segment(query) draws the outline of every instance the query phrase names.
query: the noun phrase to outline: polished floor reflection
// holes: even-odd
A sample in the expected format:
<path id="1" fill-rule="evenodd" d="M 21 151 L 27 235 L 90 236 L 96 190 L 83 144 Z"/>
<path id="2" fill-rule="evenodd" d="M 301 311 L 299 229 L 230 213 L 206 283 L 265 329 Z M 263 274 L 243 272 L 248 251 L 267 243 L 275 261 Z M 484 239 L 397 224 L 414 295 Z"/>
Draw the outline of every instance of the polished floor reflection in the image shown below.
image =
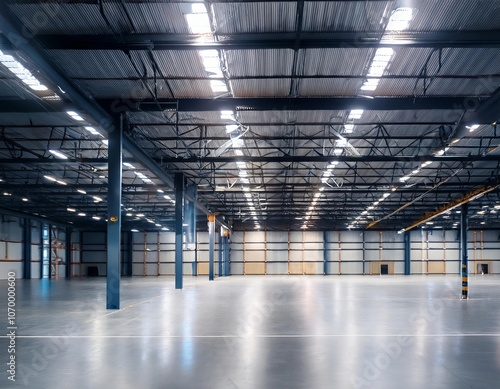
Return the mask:
<path id="1" fill-rule="evenodd" d="M 0 388 L 120 388 L 217 389 L 372 388 L 389 389 L 454 388 L 497 388 L 500 381 L 500 276 L 486 275 L 470 277 L 470 301 L 459 300 L 461 284 L 459 276 L 364 276 L 234 276 L 210 282 L 204 278 L 186 277 L 183 291 L 174 290 L 173 278 L 138 278 L 122 280 L 122 310 L 105 311 L 105 279 L 42 281 L 17 281 L 17 381 L 10 383 L 5 372 L 0 375 Z M 0 361 L 5 367 L 7 338 L 0 338 Z M 7 282 L 0 280 L 0 299 L 6 302 Z M 7 305 L 3 303 L 0 313 L 5 319 Z"/>

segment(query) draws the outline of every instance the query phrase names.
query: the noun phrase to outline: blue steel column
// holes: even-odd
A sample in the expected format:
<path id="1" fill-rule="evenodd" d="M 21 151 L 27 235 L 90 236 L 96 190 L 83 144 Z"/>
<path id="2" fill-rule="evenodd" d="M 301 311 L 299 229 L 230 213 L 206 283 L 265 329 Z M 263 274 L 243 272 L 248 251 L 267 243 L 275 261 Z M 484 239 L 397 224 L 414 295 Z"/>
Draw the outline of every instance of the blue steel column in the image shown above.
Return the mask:
<path id="1" fill-rule="evenodd" d="M 461 299 L 468 299 L 468 252 L 467 241 L 468 219 L 468 204 L 463 204 L 461 208 L 461 216 L 460 233 L 461 237 L 460 241 L 461 247 L 461 264 L 462 284 Z"/>
<path id="2" fill-rule="evenodd" d="M 198 275 L 198 232 L 194 232 L 196 233 L 196 237 L 194 241 L 194 261 L 193 276 L 197 277 Z"/>
<path id="3" fill-rule="evenodd" d="M 132 277 L 133 273 L 133 266 L 132 268 L 133 260 L 133 232 L 129 231 L 126 234 L 127 246 L 125 258 L 124 275 L 128 277 Z"/>
<path id="4" fill-rule="evenodd" d="M 120 309 L 120 269 L 121 247 L 121 213 L 122 181 L 122 165 L 123 115 L 120 116 L 120 127 L 109 133 L 108 158 L 108 192 L 107 196 L 108 210 L 107 241 L 107 262 L 106 267 L 107 297 L 107 309 Z"/>
<path id="5" fill-rule="evenodd" d="M 324 246 L 323 251 L 323 274 L 326 275 L 327 275 L 327 270 L 328 256 L 327 258 L 328 252 L 328 245 L 327 247 L 328 241 L 328 235 L 327 231 L 323 231 L 323 242 Z"/>
<path id="6" fill-rule="evenodd" d="M 44 256 L 44 252 L 47 247 L 45 242 L 46 240 L 44 237 L 45 224 L 44 223 L 40 223 L 40 272 L 40 279 L 44 279 L 44 270 L 46 254 Z"/>
<path id="7" fill-rule="evenodd" d="M 23 271 L 23 279 L 31 279 L 32 265 L 32 257 L 31 253 L 32 239 L 31 219 L 24 219 L 23 242 L 23 260 L 24 264 Z"/>
<path id="8" fill-rule="evenodd" d="M 47 253 L 48 259 L 47 257 L 48 269 L 48 278 L 51 279 L 52 277 L 52 226 L 48 224 L 48 239 L 47 237 L 48 244 L 47 249 Z"/>
<path id="9" fill-rule="evenodd" d="M 222 227 L 220 227 L 218 237 L 218 261 L 219 277 L 223 276 L 224 275 L 224 271 L 223 266 L 224 266 L 223 259 L 223 251 L 224 249 L 222 231 Z"/>
<path id="10" fill-rule="evenodd" d="M 65 232 L 66 236 L 65 244 L 66 246 L 65 255 L 65 259 L 66 267 L 65 276 L 66 278 L 70 278 L 72 274 L 71 272 L 72 268 L 72 263 L 71 265 L 72 259 L 72 229 L 71 227 L 67 227 Z"/>
<path id="11" fill-rule="evenodd" d="M 404 232 L 404 263 L 405 275 L 410 275 L 411 273 L 411 261 L 410 263 L 411 255 L 411 246 L 410 233 L 411 232 L 408 231 Z"/>
<path id="12" fill-rule="evenodd" d="M 181 173 L 176 173 L 174 178 L 175 190 L 175 289 L 182 289 L 183 285 L 183 219 L 184 203 L 183 205 L 184 197 L 184 175 Z"/>
<path id="13" fill-rule="evenodd" d="M 215 214 L 212 214 L 208 216 L 209 241 L 209 280 L 212 281 L 214 280 L 214 257 L 215 235 Z"/>
<path id="14" fill-rule="evenodd" d="M 230 275 L 229 256 L 229 232 L 227 229 L 223 237 L 223 248 L 224 260 L 223 258 L 224 264 L 224 273 L 225 277 Z"/>

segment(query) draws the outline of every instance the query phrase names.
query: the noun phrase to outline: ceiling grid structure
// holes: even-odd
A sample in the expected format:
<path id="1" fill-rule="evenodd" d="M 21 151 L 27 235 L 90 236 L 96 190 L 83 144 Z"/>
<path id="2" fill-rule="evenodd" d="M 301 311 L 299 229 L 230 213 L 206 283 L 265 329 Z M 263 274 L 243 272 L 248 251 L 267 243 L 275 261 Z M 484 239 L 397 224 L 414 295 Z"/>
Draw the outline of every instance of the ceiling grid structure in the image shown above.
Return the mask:
<path id="1" fill-rule="evenodd" d="M 125 113 L 125 132 L 132 145 L 124 153 L 123 196 L 123 229 L 159 230 L 174 227 L 173 189 L 168 185 L 176 172 L 183 172 L 189 184 L 197 186 L 198 198 L 208 211 L 222 215 L 234 229 L 364 229 L 377 220 L 375 228 L 404 229 L 425 215 L 479 188 L 498 183 L 500 158 L 498 129 L 500 74 L 500 23 L 493 16 L 496 6 L 484 1 L 275 1 L 254 2 L 246 1 L 66 1 L 42 3 L 30 0 L 11 0 L 4 5 L 15 23 L 71 84 L 112 118 Z M 0 209 L 95 228 L 105 228 L 107 171 L 106 133 L 99 123 L 24 51 L 16 49 L 0 23 L 0 50 L 20 62 L 49 92 L 34 91 L 0 64 Z M 500 198 L 498 187 L 471 202 L 471 227 L 500 228 L 500 220 L 496 211 Z M 386 31 L 392 15 L 403 8 L 411 8 L 411 19 L 404 31 Z M 393 50 L 382 74 L 369 75 L 379 48 Z M 453 227 L 460 216 L 453 213 L 446 218 L 436 218 L 431 228 Z M 206 18 L 208 27 L 189 25 L 189 18 Z M 81 116 L 81 121 L 67 114 L 68 110 Z M 362 88 L 377 82 L 375 91 Z M 493 212 L 478 214 L 485 206 Z M 66 185 L 45 179 L 52 176 Z M 205 225 L 204 215 L 199 215 L 201 227 Z"/>

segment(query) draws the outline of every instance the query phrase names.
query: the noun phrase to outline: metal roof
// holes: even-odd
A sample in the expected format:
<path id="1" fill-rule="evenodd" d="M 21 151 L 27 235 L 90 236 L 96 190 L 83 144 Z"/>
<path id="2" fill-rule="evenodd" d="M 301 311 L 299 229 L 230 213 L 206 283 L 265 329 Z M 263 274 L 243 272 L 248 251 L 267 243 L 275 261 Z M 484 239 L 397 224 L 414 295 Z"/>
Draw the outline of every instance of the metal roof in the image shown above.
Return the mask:
<path id="1" fill-rule="evenodd" d="M 80 228 L 105 229 L 105 222 L 90 219 L 93 214 L 106 219 L 108 174 L 107 124 L 101 118 L 110 117 L 117 128 L 121 116 L 128 147 L 123 148 L 123 225 L 126 230 L 172 228 L 174 219 L 173 174 L 183 172 L 189 185 L 197 186 L 198 200 L 208 210 L 223 216 L 236 229 L 312 229 L 364 229 L 371 222 L 381 220 L 374 228 L 401 229 L 442 206 L 482 188 L 499 185 L 500 137 L 496 125 L 500 110 L 500 26 L 497 3 L 477 0 L 422 0 L 416 4 L 407 27 L 401 31 L 390 31 L 385 28 L 399 1 L 243 1 L 219 0 L 203 2 L 151 0 L 38 2 L 33 0 L 8 0 L 0 5 L 0 50 L 26 68 L 47 90 L 34 90 L 8 69 L 6 58 L 0 67 L 0 211 L 39 216 L 58 222 L 69 222 Z M 472 228 L 500 228 L 498 188 L 471 202 Z M 193 34 L 186 18 L 194 4 L 199 13 L 205 3 L 211 32 Z M 369 73 L 380 49 L 393 51 L 381 77 Z M 444 227 L 451 227 L 458 215 L 454 213 L 436 220 Z M 27 40 L 11 39 L 16 28 Z M 87 218 L 78 217 L 67 207 L 87 213 Z M 62 152 L 68 159 L 60 159 L 49 150 Z M 205 215 L 199 214 L 200 228 L 205 228 Z M 362 86 L 375 81 L 374 91 Z M 67 112 L 76 112 L 82 120 L 70 116 Z"/>

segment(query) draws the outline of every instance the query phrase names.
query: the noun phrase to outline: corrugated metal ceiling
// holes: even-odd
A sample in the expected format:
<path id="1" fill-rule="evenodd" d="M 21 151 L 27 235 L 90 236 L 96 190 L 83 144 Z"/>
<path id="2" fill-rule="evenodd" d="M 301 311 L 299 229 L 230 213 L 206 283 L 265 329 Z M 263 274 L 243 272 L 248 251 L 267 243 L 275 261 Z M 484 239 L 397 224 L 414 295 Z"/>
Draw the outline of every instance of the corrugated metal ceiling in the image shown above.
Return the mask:
<path id="1" fill-rule="evenodd" d="M 225 60 L 234 97 L 284 97 L 294 95 L 315 97 L 368 95 L 379 96 L 418 96 L 423 94 L 421 75 L 427 60 L 427 75 L 430 85 L 425 94 L 437 96 L 489 95 L 498 88 L 500 81 L 500 52 L 495 48 L 446 48 L 441 51 L 428 48 L 394 48 L 395 54 L 387 70 L 389 76 L 413 76 L 413 78 L 382 79 L 376 91 L 363 93 L 360 88 L 376 49 L 343 47 L 339 48 L 294 50 L 290 49 L 232 49 L 220 53 Z M 77 81 L 84 91 L 97 98 L 209 98 L 228 97 L 223 93 L 213 93 L 198 50 L 150 51 L 50 50 L 49 54 L 66 74 Z M 298 2 L 234 2 L 208 3 L 213 13 L 217 36 L 204 38 L 211 44 L 231 33 L 235 39 L 246 33 L 274 33 L 278 40 L 281 33 L 318 32 L 356 32 L 360 38 L 365 31 L 380 33 L 396 1 L 305 1 L 302 26 L 297 30 Z M 187 2 L 155 1 L 127 2 L 104 1 L 102 16 L 98 4 L 71 2 L 64 3 L 30 4 L 13 2 L 11 7 L 20 20 L 46 19 L 36 29 L 36 34 L 114 34 L 118 43 L 124 34 L 154 33 L 167 34 L 190 34 L 184 15 L 190 7 Z M 333 156 L 336 138 L 333 130 L 342 131 L 339 125 L 294 125 L 298 122 L 338 123 L 347 121 L 348 111 L 276 111 L 240 111 L 236 116 L 243 123 L 275 123 L 268 126 L 253 126 L 244 137 L 243 155 L 294 156 Z M 155 158 L 216 155 L 216 150 L 230 141 L 225 126 L 231 121 L 220 118 L 220 112 L 183 112 L 178 114 L 179 130 L 174 125 L 177 118 L 173 112 L 155 113 L 128 113 L 133 139 Z M 437 110 L 366 111 L 358 121 L 383 123 L 389 136 L 376 138 L 377 132 L 373 125 L 357 125 L 352 134 L 344 134 L 362 155 L 429 155 L 435 147 L 444 145 L 447 132 L 439 129 L 439 122 L 458 121 L 463 113 L 461 109 Z M 499 30 L 500 23 L 497 16 L 500 4 L 478 0 L 421 0 L 418 5 L 409 31 L 430 31 Z M 282 182 L 281 169 L 290 166 L 288 187 L 278 187 L 287 195 L 302 199 L 311 198 L 311 193 L 294 194 L 294 184 L 312 183 L 312 188 L 319 187 L 325 163 L 297 161 L 293 164 L 276 162 L 247 164 L 252 185 Z M 419 166 L 419 161 L 393 162 L 358 162 L 340 163 L 334 173 L 339 183 L 348 181 L 364 184 L 400 185 L 399 178 Z M 0 115 L 1 125 L 26 124 L 27 129 L 12 131 L 7 135 L 29 148 L 46 152 L 48 147 L 57 147 L 59 140 L 38 140 L 41 135 L 28 126 L 76 124 L 65 114 L 9 113 Z M 237 166 L 233 163 L 180 163 L 161 165 L 173 171 L 183 170 L 193 181 L 208 183 L 210 188 L 216 185 L 241 184 L 237 178 Z M 495 146 L 493 128 L 485 126 L 473 134 L 479 138 L 462 141 L 448 151 L 448 155 L 463 155 L 483 152 L 489 146 Z M 37 100 L 32 94 L 20 89 L 17 81 L 4 78 L 0 84 L 0 98 Z M 461 164 L 455 162 L 442 165 L 443 170 L 433 176 L 417 176 L 412 182 L 431 183 L 448 175 Z M 89 135 L 84 133 L 70 135 L 56 128 L 51 136 L 74 138 L 76 146 L 61 145 L 71 156 L 78 152 L 78 140 Z M 106 148 L 101 142 L 92 142 L 92 150 L 80 150 L 83 157 L 106 156 Z M 368 191 L 353 195 L 350 207 L 360 207 L 355 199 L 367 200 L 380 194 Z M 345 202 L 350 193 L 337 194 L 328 188 L 325 199 Z M 474 165 L 475 171 L 489 173 L 495 171 L 495 164 Z M 216 194 L 206 191 L 214 206 L 224 208 L 222 200 L 216 198 Z M 406 195 L 395 194 L 394 199 L 405 201 L 416 195 L 409 188 Z M 29 174 L 34 181 L 47 167 L 34 167 Z M 431 78 L 435 76 L 485 76 L 478 79 Z M 438 124 L 406 125 L 390 125 L 391 122 L 434 122 Z M 189 123 L 216 123 L 220 125 L 191 129 Z M 125 182 L 141 183 L 130 171 L 126 171 Z M 249 138 L 259 136 L 282 137 L 267 141 Z M 221 156 L 235 156 L 235 150 L 230 146 Z M 12 173 L 19 180 L 26 179 L 20 169 Z M 437 192 L 433 204 L 448 198 Z M 10 152 L 5 146 L 0 152 L 6 158 Z M 76 177 L 76 172 L 69 169 L 66 177 Z M 459 179 L 467 181 L 466 168 Z M 154 76 L 168 78 L 155 83 Z M 178 137 L 174 140 L 154 139 L 162 137 Z M 9 78 L 9 74 L 0 70 L 0 76 Z M 483 144 L 479 137 L 486 137 L 489 143 Z M 197 42 L 192 36 L 185 44 Z M 187 38 L 183 35 L 178 35 L 179 42 Z M 310 78 L 319 75 L 333 78 Z M 288 197 L 280 194 L 284 204 Z M 299 77 L 292 79 L 293 70 Z M 153 71 L 156 62 L 159 72 Z M 326 137 L 313 140 L 303 138 Z"/>
<path id="2" fill-rule="evenodd" d="M 325 1 L 321 2 L 305 2 L 304 7 L 304 12 L 303 31 L 382 31 L 383 26 L 382 21 L 388 9 L 394 3 L 391 1 L 364 2 L 334 1 L 330 2 Z"/>
<path id="3" fill-rule="evenodd" d="M 297 10 L 297 2 L 245 2 L 243 3 L 214 3 L 213 7 L 215 19 L 217 22 L 216 30 L 218 34 L 252 33 L 267 32 L 287 32 L 294 31 L 295 27 L 295 18 Z"/>
<path id="4" fill-rule="evenodd" d="M 430 0 L 423 0 L 417 3 L 417 8 L 415 17 L 410 26 L 410 30 L 421 31 L 441 31 L 453 30 L 457 31 L 468 30 L 484 30 L 486 26 L 490 30 L 500 29 L 500 20 L 498 16 L 500 12 L 500 4 L 496 1 L 470 0 L 442 0 L 438 1 Z"/>

